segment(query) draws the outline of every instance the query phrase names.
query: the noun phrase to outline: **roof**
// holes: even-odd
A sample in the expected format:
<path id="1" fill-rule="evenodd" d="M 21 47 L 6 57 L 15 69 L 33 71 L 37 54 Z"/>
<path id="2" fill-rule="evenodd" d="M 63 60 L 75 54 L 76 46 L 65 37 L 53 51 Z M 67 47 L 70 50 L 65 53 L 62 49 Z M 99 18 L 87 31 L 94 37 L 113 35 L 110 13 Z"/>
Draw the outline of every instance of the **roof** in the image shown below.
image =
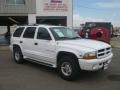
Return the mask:
<path id="1" fill-rule="evenodd" d="M 65 26 L 60 26 L 50 25 L 40 24 L 37 24 L 33 25 L 22 25 L 17 27 L 44 27 L 48 28 L 55 27 L 63 27 Z"/>
<path id="2" fill-rule="evenodd" d="M 32 26 L 35 27 L 33 26 L 37 27 L 35 26 L 44 27 L 65 27 L 63 26 L 59 26 L 53 25 L 41 24 L 35 24 L 31 25 L 19 25 L 21 26 L 30 27 L 28 26 Z"/>

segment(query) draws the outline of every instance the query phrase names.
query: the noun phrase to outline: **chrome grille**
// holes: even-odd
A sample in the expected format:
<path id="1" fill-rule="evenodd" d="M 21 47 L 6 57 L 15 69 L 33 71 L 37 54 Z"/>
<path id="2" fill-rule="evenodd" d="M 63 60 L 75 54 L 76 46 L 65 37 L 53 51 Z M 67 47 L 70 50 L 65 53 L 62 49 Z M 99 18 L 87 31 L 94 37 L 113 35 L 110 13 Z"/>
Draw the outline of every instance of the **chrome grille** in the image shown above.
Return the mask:
<path id="1" fill-rule="evenodd" d="M 106 47 L 108 48 L 101 49 L 97 51 L 97 57 L 99 58 L 103 58 L 107 56 L 111 53 L 111 47 Z"/>

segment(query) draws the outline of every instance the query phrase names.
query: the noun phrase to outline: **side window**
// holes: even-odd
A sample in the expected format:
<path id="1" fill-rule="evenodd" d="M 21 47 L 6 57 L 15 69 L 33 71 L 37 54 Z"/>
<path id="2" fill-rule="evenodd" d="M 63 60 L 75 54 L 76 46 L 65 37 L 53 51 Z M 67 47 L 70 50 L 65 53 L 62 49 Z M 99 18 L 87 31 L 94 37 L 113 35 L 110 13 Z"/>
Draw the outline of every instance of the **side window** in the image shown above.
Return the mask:
<path id="1" fill-rule="evenodd" d="M 35 34 L 36 27 L 27 27 L 27 28 L 24 33 L 23 38 L 34 38 L 34 34 Z"/>
<path id="2" fill-rule="evenodd" d="M 39 28 L 38 30 L 37 39 L 50 40 L 51 40 L 51 38 L 49 32 L 44 28 Z"/>
<path id="3" fill-rule="evenodd" d="M 13 35 L 13 37 L 20 37 L 24 29 L 24 27 L 21 27 L 17 29 L 16 30 Z"/>

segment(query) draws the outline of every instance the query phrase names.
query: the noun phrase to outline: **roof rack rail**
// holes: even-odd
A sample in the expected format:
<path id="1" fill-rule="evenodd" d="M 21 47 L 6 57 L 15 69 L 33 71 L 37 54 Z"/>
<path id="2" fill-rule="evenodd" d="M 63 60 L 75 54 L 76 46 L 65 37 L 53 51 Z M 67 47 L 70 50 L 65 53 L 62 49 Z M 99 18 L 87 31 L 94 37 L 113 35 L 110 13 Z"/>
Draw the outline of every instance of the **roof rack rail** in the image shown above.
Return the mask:
<path id="1" fill-rule="evenodd" d="M 17 26 L 37 26 L 41 25 L 54 26 L 60 26 L 62 25 L 58 25 L 48 24 L 17 24 Z"/>
<path id="2" fill-rule="evenodd" d="M 17 24 L 17 26 L 38 26 L 40 24 Z"/>

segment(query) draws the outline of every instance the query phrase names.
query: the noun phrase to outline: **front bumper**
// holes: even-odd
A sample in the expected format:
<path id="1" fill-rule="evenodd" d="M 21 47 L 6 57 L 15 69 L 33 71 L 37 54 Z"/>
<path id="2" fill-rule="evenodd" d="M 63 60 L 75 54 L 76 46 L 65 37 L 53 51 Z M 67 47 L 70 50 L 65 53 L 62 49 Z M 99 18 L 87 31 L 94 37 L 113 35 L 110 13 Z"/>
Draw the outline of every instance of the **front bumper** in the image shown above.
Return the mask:
<path id="1" fill-rule="evenodd" d="M 112 60 L 113 54 L 111 53 L 110 55 L 104 58 L 100 59 L 87 60 L 83 59 L 78 59 L 79 61 L 79 63 L 81 70 L 94 71 L 98 70 L 102 68 L 107 69 L 109 64 L 110 64 L 111 60 Z"/>

